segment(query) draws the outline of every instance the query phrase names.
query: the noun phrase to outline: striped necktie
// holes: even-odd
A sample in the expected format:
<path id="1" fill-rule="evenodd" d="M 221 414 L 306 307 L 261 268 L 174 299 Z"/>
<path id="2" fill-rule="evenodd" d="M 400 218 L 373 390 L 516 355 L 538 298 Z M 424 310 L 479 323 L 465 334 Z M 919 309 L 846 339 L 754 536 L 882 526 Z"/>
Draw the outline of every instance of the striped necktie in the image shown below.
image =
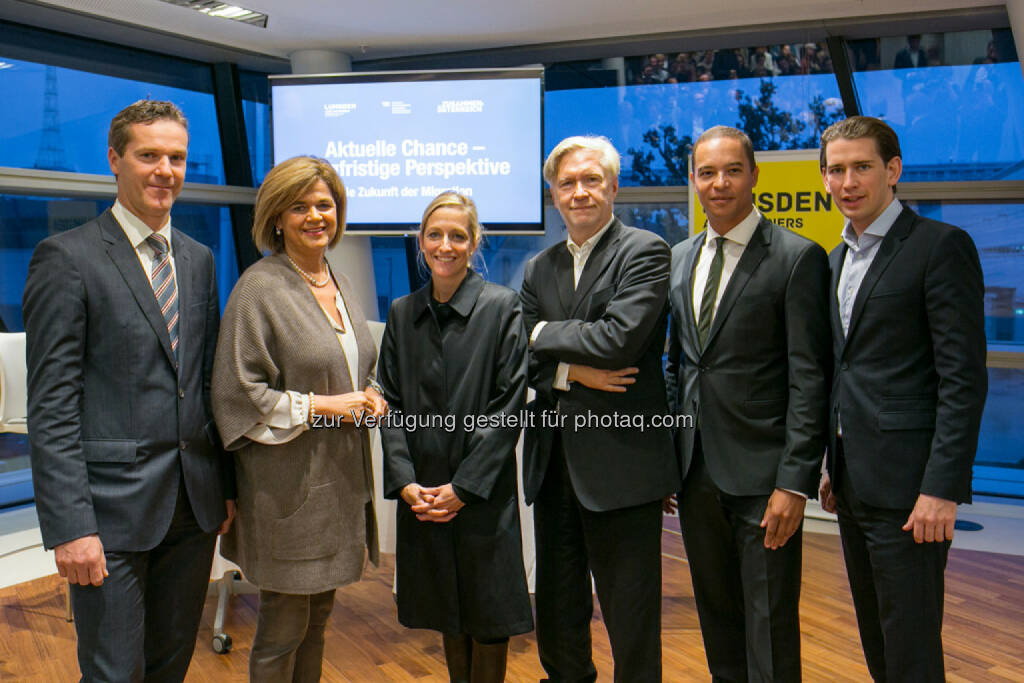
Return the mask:
<path id="1" fill-rule="evenodd" d="M 716 250 L 711 262 L 699 310 L 698 331 L 699 340 L 702 350 L 705 346 L 713 320 L 715 300 L 716 300 L 723 268 L 724 256 L 723 247 L 724 237 L 716 237 Z"/>
<path id="2" fill-rule="evenodd" d="M 176 363 L 178 358 L 178 330 L 179 324 L 177 288 L 169 257 L 169 246 L 167 240 L 161 235 L 154 233 L 145 238 L 147 242 L 156 253 L 152 264 L 151 283 L 158 303 L 167 325 L 172 350 Z"/>

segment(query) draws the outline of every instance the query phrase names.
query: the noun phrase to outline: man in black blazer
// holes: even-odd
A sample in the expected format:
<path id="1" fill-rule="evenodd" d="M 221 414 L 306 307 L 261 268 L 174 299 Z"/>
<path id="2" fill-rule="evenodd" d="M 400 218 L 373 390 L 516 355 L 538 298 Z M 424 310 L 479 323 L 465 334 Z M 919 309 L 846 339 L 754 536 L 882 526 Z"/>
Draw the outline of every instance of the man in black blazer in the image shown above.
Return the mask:
<path id="1" fill-rule="evenodd" d="M 44 545 L 54 550 L 58 572 L 69 580 L 78 637 L 78 655 L 83 681 L 183 681 L 191 658 L 208 583 L 216 532 L 226 531 L 233 514 L 233 474 L 216 441 L 209 401 L 209 383 L 220 316 L 212 252 L 172 227 L 168 213 L 184 182 L 188 140 L 187 121 L 172 103 L 142 100 L 121 111 L 110 124 L 108 159 L 117 181 L 117 202 L 97 219 L 39 243 L 30 262 L 23 303 L 27 339 L 29 432 L 36 503 Z"/>
<path id="2" fill-rule="evenodd" d="M 534 505 L 537 568 L 536 595 L 538 654 L 551 682 L 595 681 L 596 674 L 591 655 L 592 573 L 615 660 L 615 681 L 661 681 L 661 500 L 678 489 L 678 469 L 671 452 L 671 433 L 658 426 L 667 413 L 661 364 L 665 335 L 670 251 L 665 242 L 652 233 L 622 225 L 612 214 L 618 185 L 619 155 L 605 138 L 571 136 L 557 145 L 545 161 L 544 176 L 568 231 L 568 241 L 546 249 L 527 264 L 522 290 L 524 319 L 530 339 L 530 385 L 536 392 L 533 426 L 527 429 L 523 474 L 526 501 Z"/>
<path id="3" fill-rule="evenodd" d="M 803 513 L 807 497 L 815 492 L 824 453 L 829 349 L 827 306 L 828 264 L 822 247 L 771 223 L 754 209 L 752 193 L 758 174 L 750 139 L 738 129 L 718 126 L 703 133 L 694 145 L 690 180 L 708 217 L 707 229 L 673 248 L 670 294 L 672 328 L 666 372 L 671 412 L 696 415 L 696 425 L 676 432 L 684 482 L 677 502 L 709 668 L 714 681 L 799 681 L 801 676 L 799 614 Z"/>
<path id="4" fill-rule="evenodd" d="M 902 166 L 898 137 L 886 123 L 869 117 L 852 117 L 831 126 L 822 136 L 821 163 L 825 185 L 847 220 L 842 242 L 831 254 L 830 306 L 834 361 L 830 415 L 828 471 L 821 484 L 822 506 L 838 513 L 846 565 L 868 668 L 875 681 L 944 681 L 941 635 L 945 567 L 958 503 L 970 502 L 972 470 L 987 387 L 982 271 L 974 243 L 964 230 L 918 216 L 894 197 Z"/>

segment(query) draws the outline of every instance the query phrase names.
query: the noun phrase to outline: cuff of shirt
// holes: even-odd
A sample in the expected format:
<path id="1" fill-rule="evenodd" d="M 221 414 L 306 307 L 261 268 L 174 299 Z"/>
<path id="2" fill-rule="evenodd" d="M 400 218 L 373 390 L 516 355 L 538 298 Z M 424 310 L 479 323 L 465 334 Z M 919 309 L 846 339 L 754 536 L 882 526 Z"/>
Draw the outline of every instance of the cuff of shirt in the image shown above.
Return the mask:
<path id="1" fill-rule="evenodd" d="M 782 490 L 799 496 L 806 500 L 809 496 L 805 493 L 800 491 L 784 488 Z"/>
<path id="2" fill-rule="evenodd" d="M 556 368 L 553 384 L 553 388 L 563 391 L 569 391 L 569 382 L 568 378 L 569 370 L 569 364 L 563 362 L 559 362 Z"/>
<path id="3" fill-rule="evenodd" d="M 539 321 L 535 326 L 531 332 L 529 342 L 530 347 L 532 348 L 543 327 L 547 324 L 547 321 Z"/>

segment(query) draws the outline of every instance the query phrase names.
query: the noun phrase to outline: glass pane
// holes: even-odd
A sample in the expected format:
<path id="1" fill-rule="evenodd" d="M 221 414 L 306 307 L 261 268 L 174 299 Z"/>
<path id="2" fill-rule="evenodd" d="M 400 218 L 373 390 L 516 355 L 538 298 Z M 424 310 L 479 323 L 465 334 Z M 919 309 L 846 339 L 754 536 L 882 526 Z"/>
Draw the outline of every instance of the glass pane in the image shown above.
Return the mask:
<path id="1" fill-rule="evenodd" d="M 239 80 L 242 96 L 242 103 L 254 186 L 259 186 L 266 174 L 273 166 L 270 112 L 270 93 L 267 75 L 263 73 L 239 71 Z"/>
<path id="2" fill-rule="evenodd" d="M 4 125 L 0 133 L 0 166 L 106 174 L 111 173 L 106 157 L 108 124 L 115 114 L 130 103 L 143 98 L 165 99 L 176 103 L 189 119 L 190 143 L 186 181 L 224 184 L 224 173 L 213 94 L 7 58 L 0 55 L 0 97 L 4 102 Z"/>
<path id="3" fill-rule="evenodd" d="M 10 433 L 0 433 L 0 508 L 30 502 L 33 498 L 31 479 L 28 437 L 24 434 Z"/>
<path id="4" fill-rule="evenodd" d="M 885 119 L 899 135 L 902 149 L 905 181 L 1024 179 L 1024 82 L 1012 38 L 1008 30 L 963 32 L 877 39 L 851 42 L 851 57 L 858 70 L 853 76 L 864 114 Z"/>
<path id="5" fill-rule="evenodd" d="M 371 244 L 378 308 L 378 319 L 385 322 L 392 302 L 396 299 L 411 292 L 404 237 L 382 237 L 372 236 Z"/>
<path id="6" fill-rule="evenodd" d="M 21 300 L 30 259 L 35 245 L 47 236 L 73 228 L 96 217 L 112 204 L 109 200 L 91 200 L 0 195 L 0 317 L 10 331 L 23 331 Z M 225 207 L 179 203 L 175 205 L 172 215 L 172 226 L 213 249 L 216 264 L 220 302 L 222 309 L 238 275 L 229 210 Z"/>
<path id="7" fill-rule="evenodd" d="M 806 44 L 678 54 L 670 60 L 664 55 L 626 59 L 626 86 L 568 89 L 547 92 L 545 102 L 545 139 L 548 152 L 566 136 L 588 132 L 607 136 L 622 154 L 621 185 L 684 185 L 687 181 L 686 161 L 694 140 L 706 129 L 717 124 L 739 127 L 750 136 L 757 150 L 818 148 L 820 132 L 843 115 L 841 99 L 828 54 L 823 45 Z"/>
<path id="8" fill-rule="evenodd" d="M 1024 369 L 989 368 L 989 390 L 982 422 L 974 473 L 974 491 L 978 493 L 1024 497 L 1024 452 L 1021 447 L 1024 442 L 1024 422 L 1020 418 L 1020 399 L 1024 394 Z"/>
<path id="9" fill-rule="evenodd" d="M 986 334 L 990 345 L 1008 345 L 1015 349 L 1024 346 L 1024 204 L 941 203 L 931 202 L 909 202 L 910 206 L 924 216 L 961 227 L 970 234 L 977 247 L 984 275 L 985 295 Z"/>

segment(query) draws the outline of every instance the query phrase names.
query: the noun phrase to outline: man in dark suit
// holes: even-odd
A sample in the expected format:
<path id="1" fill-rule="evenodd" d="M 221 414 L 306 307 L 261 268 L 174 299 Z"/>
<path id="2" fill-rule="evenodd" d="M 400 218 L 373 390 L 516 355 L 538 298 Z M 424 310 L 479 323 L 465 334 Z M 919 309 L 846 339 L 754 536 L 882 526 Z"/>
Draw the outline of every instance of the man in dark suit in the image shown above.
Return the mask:
<path id="1" fill-rule="evenodd" d="M 672 328 L 666 373 L 672 412 L 697 415 L 696 428 L 677 431 L 684 483 L 678 498 L 680 519 L 709 668 L 714 681 L 797 681 L 801 678 L 799 612 L 803 512 L 807 497 L 815 492 L 824 453 L 829 349 L 827 306 L 828 264 L 823 248 L 770 222 L 754 209 L 752 193 L 758 174 L 750 139 L 738 129 L 718 126 L 703 133 L 694 145 L 691 181 L 708 218 L 707 229 L 673 248 L 670 294 Z"/>
<path id="2" fill-rule="evenodd" d="M 958 503 L 970 502 L 972 470 L 987 387 L 982 273 L 975 245 L 964 230 L 921 217 L 901 205 L 894 192 L 903 167 L 897 135 L 886 123 L 870 117 L 852 117 L 831 126 L 822 136 L 821 163 L 825 185 L 847 220 L 842 242 L 831 254 L 830 315 L 835 363 L 830 412 L 828 472 L 821 482 L 822 506 L 838 513 L 846 565 L 868 668 L 875 681 L 944 681 L 941 635 L 945 567 Z"/>
<path id="3" fill-rule="evenodd" d="M 915 34 L 908 36 L 908 44 L 898 52 L 894 60 L 893 69 L 923 68 L 928 66 L 927 56 L 924 50 L 920 48 L 921 39 L 920 35 Z"/>
<path id="4" fill-rule="evenodd" d="M 544 173 L 553 201 L 568 229 L 568 241 L 546 249 L 527 264 L 522 290 L 524 318 L 530 338 L 530 386 L 535 389 L 534 425 L 527 430 L 523 470 L 525 499 L 534 506 L 537 567 L 536 594 L 538 651 L 549 680 L 561 682 L 595 681 L 596 673 L 591 655 L 592 573 L 615 660 L 615 681 L 661 681 L 661 501 L 678 487 L 678 469 L 671 452 L 671 433 L 657 424 L 667 413 L 661 364 L 665 335 L 670 252 L 665 242 L 652 233 L 622 225 L 613 215 L 613 201 L 618 188 L 619 154 L 605 138 L 571 136 L 557 145 L 545 162 Z"/>
<path id="5" fill-rule="evenodd" d="M 44 545 L 54 550 L 58 572 L 69 580 L 78 637 L 78 655 L 83 681 L 183 681 L 190 661 L 207 588 L 216 532 L 226 531 L 233 514 L 233 475 L 216 442 L 209 401 L 209 383 L 220 316 L 212 252 L 171 226 L 169 213 L 184 181 L 188 140 L 187 121 L 172 103 L 142 100 L 121 111 L 110 124 L 108 159 L 117 181 L 117 199 L 111 210 L 75 229 L 47 238 L 38 245 L 30 263 L 23 303 L 27 342 L 29 433 L 36 503 Z"/>

